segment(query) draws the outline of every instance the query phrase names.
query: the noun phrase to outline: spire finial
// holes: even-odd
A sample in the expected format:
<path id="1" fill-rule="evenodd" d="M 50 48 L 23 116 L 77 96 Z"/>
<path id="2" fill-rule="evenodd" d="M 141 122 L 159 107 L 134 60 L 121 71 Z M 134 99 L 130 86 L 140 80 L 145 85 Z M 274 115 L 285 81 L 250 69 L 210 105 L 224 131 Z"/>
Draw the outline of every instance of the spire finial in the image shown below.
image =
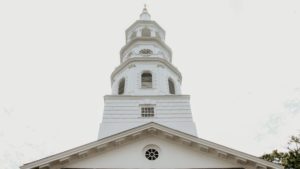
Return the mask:
<path id="1" fill-rule="evenodd" d="M 143 14 L 144 13 L 148 13 L 147 8 L 147 4 L 144 4 Z"/>
<path id="2" fill-rule="evenodd" d="M 143 20 L 151 20 L 151 17 L 147 10 L 147 6 L 148 5 L 144 4 L 144 8 L 142 14 L 140 15 L 140 19 Z"/>

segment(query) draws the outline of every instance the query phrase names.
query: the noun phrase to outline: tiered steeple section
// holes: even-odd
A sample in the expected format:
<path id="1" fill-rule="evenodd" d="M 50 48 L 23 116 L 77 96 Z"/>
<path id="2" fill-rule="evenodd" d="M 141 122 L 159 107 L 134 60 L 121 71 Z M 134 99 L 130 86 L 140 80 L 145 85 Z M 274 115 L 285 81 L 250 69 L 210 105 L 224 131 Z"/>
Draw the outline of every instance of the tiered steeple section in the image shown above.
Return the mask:
<path id="1" fill-rule="evenodd" d="M 143 56 L 158 57 L 166 60 L 171 63 L 172 59 L 172 54 L 171 50 L 165 43 L 165 31 L 154 21 L 150 20 L 151 17 L 146 8 L 144 8 L 142 13 L 140 16 L 140 20 L 138 20 L 133 24 L 126 30 L 126 45 L 122 48 L 120 52 L 121 58 L 121 62 L 123 62 L 130 58 Z M 141 50 L 143 49 L 150 49 L 148 50 Z"/>
<path id="2" fill-rule="evenodd" d="M 165 32 L 156 22 L 152 20 L 150 15 L 145 7 L 140 15 L 140 19 L 133 23 L 126 31 L 126 43 L 120 52 L 120 64 L 113 72 L 111 76 L 112 90 L 112 94 L 104 97 L 105 103 L 103 120 L 100 127 L 99 134 L 99 139 L 150 122 L 154 122 L 185 132 L 196 136 L 196 130 L 192 118 L 189 100 L 189 95 L 181 95 L 181 83 L 182 77 L 179 71 L 172 63 L 172 51 L 165 43 Z"/>

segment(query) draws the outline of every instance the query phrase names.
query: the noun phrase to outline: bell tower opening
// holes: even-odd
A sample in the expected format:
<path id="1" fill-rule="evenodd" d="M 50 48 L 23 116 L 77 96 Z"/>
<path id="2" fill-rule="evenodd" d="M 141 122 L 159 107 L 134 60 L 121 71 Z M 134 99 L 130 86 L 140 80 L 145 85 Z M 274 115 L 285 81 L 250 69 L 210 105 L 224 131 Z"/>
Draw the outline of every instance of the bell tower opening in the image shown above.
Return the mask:
<path id="1" fill-rule="evenodd" d="M 150 37 L 151 35 L 151 30 L 148 28 L 146 27 L 142 29 L 142 37 Z"/>
<path id="2" fill-rule="evenodd" d="M 125 90 L 125 78 L 122 78 L 119 83 L 118 89 L 118 93 L 119 95 L 123 95 Z"/>
<path id="3" fill-rule="evenodd" d="M 175 88 L 173 80 L 170 78 L 168 79 L 169 91 L 170 94 L 175 94 Z"/>
<path id="4" fill-rule="evenodd" d="M 141 87 L 144 88 L 152 88 L 152 74 L 149 72 L 144 72 L 143 74 L 142 72 L 141 79 Z"/>

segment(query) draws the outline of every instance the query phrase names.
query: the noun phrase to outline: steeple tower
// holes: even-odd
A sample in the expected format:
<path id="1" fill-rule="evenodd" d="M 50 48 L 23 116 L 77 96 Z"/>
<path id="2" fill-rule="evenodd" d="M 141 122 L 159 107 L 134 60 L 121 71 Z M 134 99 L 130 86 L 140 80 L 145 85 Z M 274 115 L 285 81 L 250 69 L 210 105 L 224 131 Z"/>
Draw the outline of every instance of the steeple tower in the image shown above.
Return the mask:
<path id="1" fill-rule="evenodd" d="M 100 126 L 99 134 L 99 138 L 106 137 L 117 133 L 126 130 L 142 125 L 149 122 L 155 122 L 177 130 L 196 135 L 196 129 L 192 117 L 190 108 L 189 95 L 181 95 L 181 85 L 182 77 L 180 72 L 172 63 L 172 51 L 165 42 L 165 31 L 155 21 L 151 20 L 150 13 L 149 15 L 146 5 L 140 15 L 140 19 L 136 21 L 125 31 L 126 37 L 126 44 L 121 48 L 120 55 L 120 65 L 112 72 L 111 77 L 112 91 L 111 95 L 104 96 L 105 103 L 103 120 Z"/>

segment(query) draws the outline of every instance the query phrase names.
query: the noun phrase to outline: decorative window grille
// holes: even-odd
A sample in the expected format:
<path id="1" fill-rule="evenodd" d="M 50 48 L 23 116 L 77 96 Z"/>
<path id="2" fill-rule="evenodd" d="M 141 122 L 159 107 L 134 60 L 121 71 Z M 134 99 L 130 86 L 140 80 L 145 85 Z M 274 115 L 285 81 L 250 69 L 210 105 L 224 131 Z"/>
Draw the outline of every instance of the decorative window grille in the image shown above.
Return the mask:
<path id="1" fill-rule="evenodd" d="M 159 156 L 159 152 L 155 149 L 148 149 L 145 153 L 145 157 L 149 160 L 156 160 Z"/>
<path id="2" fill-rule="evenodd" d="M 146 55 L 152 55 L 153 54 L 152 50 L 148 49 L 143 49 L 139 51 L 139 54 Z"/>
<path id="3" fill-rule="evenodd" d="M 154 107 L 148 106 L 142 106 L 141 109 L 141 116 L 144 117 L 154 117 Z"/>
<path id="4" fill-rule="evenodd" d="M 147 72 L 146 72 L 142 74 L 141 79 L 141 87 L 144 88 L 152 88 L 152 74 Z"/>

